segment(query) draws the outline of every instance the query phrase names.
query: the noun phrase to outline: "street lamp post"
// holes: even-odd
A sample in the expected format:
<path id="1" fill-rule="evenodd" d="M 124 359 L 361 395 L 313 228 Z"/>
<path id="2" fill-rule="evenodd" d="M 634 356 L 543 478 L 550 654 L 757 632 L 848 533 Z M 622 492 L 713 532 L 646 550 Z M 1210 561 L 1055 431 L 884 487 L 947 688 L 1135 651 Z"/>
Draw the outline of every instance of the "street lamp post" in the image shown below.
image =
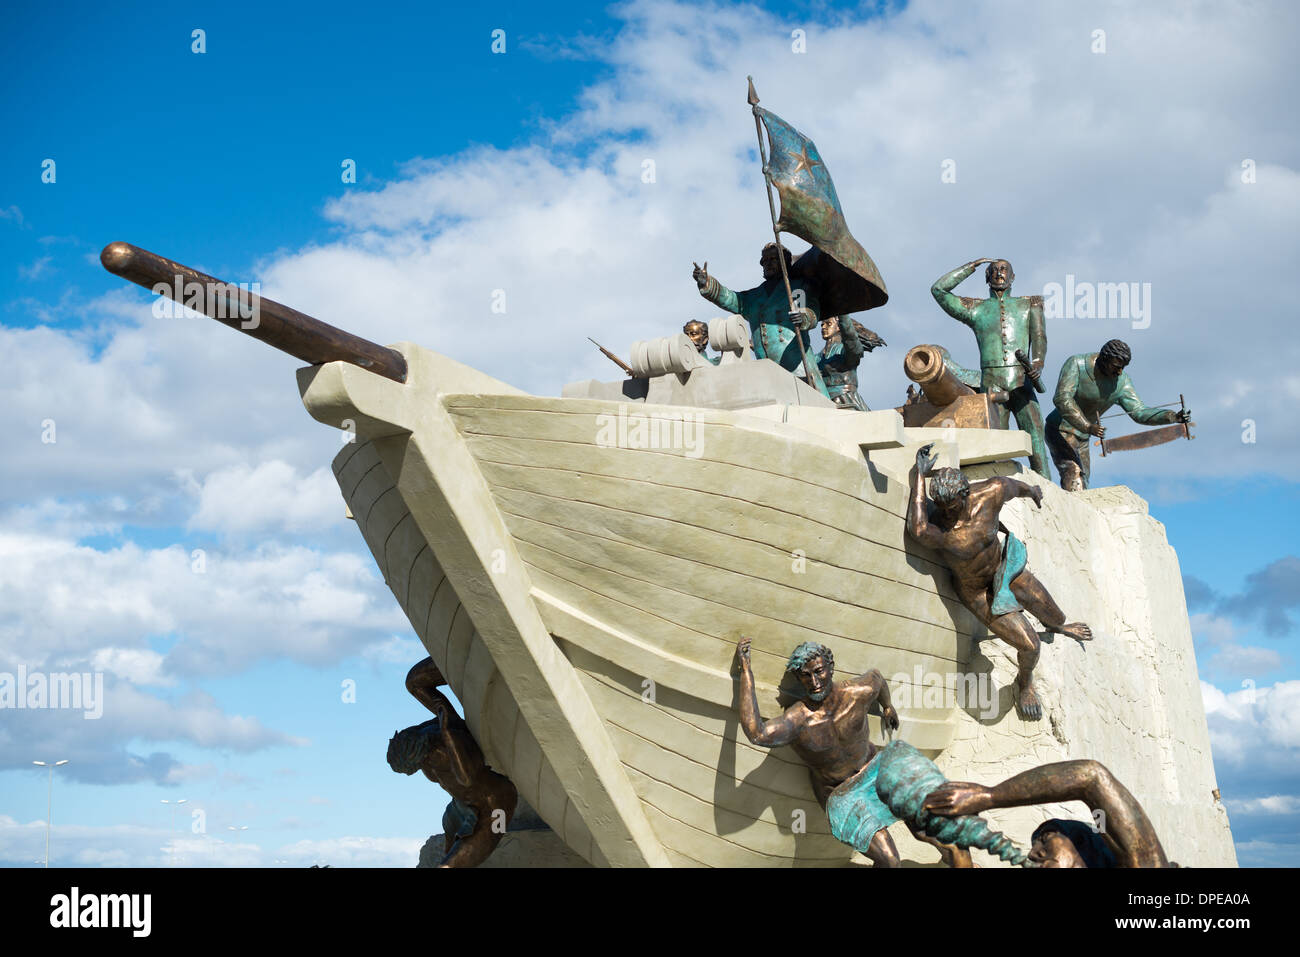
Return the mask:
<path id="1" fill-rule="evenodd" d="M 171 866 L 175 867 L 176 863 L 175 828 L 175 813 L 177 808 L 181 805 L 187 803 L 187 799 L 180 799 L 174 802 L 165 799 L 161 799 L 161 803 L 171 806 L 171 831 L 172 837 L 171 842 Z"/>
<path id="2" fill-rule="evenodd" d="M 47 813 L 47 833 L 45 863 L 45 869 L 49 868 L 52 803 L 52 776 L 54 768 L 67 764 L 69 760 L 65 759 L 51 764 L 43 761 L 33 761 L 34 765 L 48 768 Z"/>

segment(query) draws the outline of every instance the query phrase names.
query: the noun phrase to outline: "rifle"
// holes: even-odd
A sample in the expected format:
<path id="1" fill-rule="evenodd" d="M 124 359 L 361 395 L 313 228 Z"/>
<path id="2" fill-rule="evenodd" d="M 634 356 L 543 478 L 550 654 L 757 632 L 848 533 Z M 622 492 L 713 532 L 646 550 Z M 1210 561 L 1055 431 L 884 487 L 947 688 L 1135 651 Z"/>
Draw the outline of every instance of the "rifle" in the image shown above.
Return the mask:
<path id="1" fill-rule="evenodd" d="M 633 369 L 622 360 L 590 337 L 587 338 L 608 358 L 624 370 L 629 377 L 634 376 Z"/>

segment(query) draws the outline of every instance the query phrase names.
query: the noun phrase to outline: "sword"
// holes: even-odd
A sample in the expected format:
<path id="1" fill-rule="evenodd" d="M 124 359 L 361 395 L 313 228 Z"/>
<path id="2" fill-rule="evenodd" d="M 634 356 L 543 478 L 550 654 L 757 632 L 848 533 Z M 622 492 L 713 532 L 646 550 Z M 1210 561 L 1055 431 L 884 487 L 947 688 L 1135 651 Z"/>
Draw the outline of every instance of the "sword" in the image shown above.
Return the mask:
<path id="1" fill-rule="evenodd" d="M 1135 450 L 1157 446 L 1174 440 L 1180 437 L 1190 440 L 1194 438 L 1190 432 L 1190 426 L 1196 423 L 1179 423 L 1131 434 L 1112 439 L 1101 439 L 1095 444 L 1100 446 L 1103 457 L 1114 452 Z M 1180 408 L 1185 409 L 1184 397 L 1180 395 Z"/>

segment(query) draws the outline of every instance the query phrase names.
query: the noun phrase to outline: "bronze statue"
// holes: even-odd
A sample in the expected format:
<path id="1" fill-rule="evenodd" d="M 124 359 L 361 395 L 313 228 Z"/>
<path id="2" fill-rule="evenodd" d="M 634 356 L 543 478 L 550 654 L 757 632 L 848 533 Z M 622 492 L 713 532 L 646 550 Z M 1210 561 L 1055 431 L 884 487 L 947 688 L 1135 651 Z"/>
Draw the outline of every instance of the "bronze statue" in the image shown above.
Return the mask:
<path id="1" fill-rule="evenodd" d="M 1177 410 L 1147 407 L 1138 396 L 1125 370 L 1131 359 L 1131 350 L 1124 341 L 1113 339 L 1105 343 L 1097 353 L 1072 355 L 1062 366 L 1054 398 L 1054 409 L 1047 418 L 1047 442 L 1059 474 L 1061 487 L 1069 491 L 1079 491 L 1088 488 L 1090 473 L 1089 440 L 1092 435 L 1104 440 L 1106 431 L 1099 420 L 1106 411 L 1117 404 L 1137 423 L 1147 425 L 1167 425 L 1176 423 L 1185 427 L 1191 420 L 1191 411 L 1185 408 Z"/>
<path id="2" fill-rule="evenodd" d="M 1018 651 L 1017 710 L 1024 719 L 1041 719 L 1041 705 L 1033 687 L 1032 673 L 1039 656 L 1039 636 L 1021 610 L 1031 611 L 1047 630 L 1083 640 L 1092 638 L 1091 628 L 1083 623 L 1065 623 L 1064 615 L 1045 588 L 1027 568 L 1025 546 L 1000 523 L 999 513 L 1006 501 L 1025 496 L 1041 508 L 1042 488 L 1001 476 L 972 483 L 957 469 L 949 468 L 933 470 L 932 443 L 918 449 L 906 525 L 907 533 L 919 543 L 935 550 L 951 570 L 954 586 L 960 600 L 988 629 Z M 926 498 L 926 477 L 931 477 L 930 498 Z M 998 530 L 1005 532 L 1005 543 L 999 543 Z"/>
<path id="3" fill-rule="evenodd" d="M 898 715 L 891 703 L 888 684 L 877 669 L 847 681 L 834 682 L 834 655 L 827 646 L 805 641 L 794 650 L 787 665 L 804 690 L 805 698 L 786 709 L 781 716 L 764 722 L 759 711 L 750 657 L 750 639 L 742 637 L 736 646 L 740 665 L 740 724 L 751 743 L 764 747 L 791 746 L 808 767 L 815 797 L 828 814 L 833 836 L 858 850 L 878 866 L 897 867 L 902 863 L 896 847 L 886 828 L 898 819 L 876 795 L 877 747 L 869 740 L 867 714 L 878 708 L 883 725 L 894 730 L 900 725 Z M 943 844 L 914 830 L 917 838 L 938 848 L 945 863 L 951 866 L 969 866 L 969 853 Z"/>
<path id="4" fill-rule="evenodd" d="M 810 385 L 830 397 L 815 364 L 805 364 L 804 357 L 809 345 L 808 331 L 818 321 L 819 303 L 817 284 L 801 276 L 789 276 L 789 294 L 782 277 L 792 264 L 791 253 L 774 242 L 763 246 L 759 262 L 764 282 L 752 289 L 736 292 L 726 287 L 707 272 L 708 264 L 694 266 L 693 277 L 701 296 L 724 310 L 743 316 L 749 324 L 756 358 L 769 358 L 796 375 L 806 367 L 811 378 Z M 802 302 L 802 307 L 792 312 L 789 303 L 791 295 Z"/>
<path id="5" fill-rule="evenodd" d="M 486 859 L 501 840 L 513 816 L 519 796 L 510 780 L 489 768 L 476 741 L 447 698 L 436 688 L 446 682 L 431 658 L 426 658 L 411 669 L 406 678 L 406 689 L 434 714 L 434 720 L 396 732 L 389 744 L 387 759 L 394 772 L 410 775 L 420 770 L 452 798 L 444 814 L 445 853 L 437 867 L 473 868 Z"/>
<path id="6" fill-rule="evenodd" d="M 1010 294 L 1014 273 L 1009 262 L 984 258 L 972 261 L 940 277 L 932 286 L 932 294 L 944 312 L 973 329 L 979 347 L 981 367 L 981 392 L 1007 392 L 1007 399 L 995 407 L 999 428 L 1008 428 L 1009 414 L 1015 415 L 1017 427 L 1031 437 L 1030 465 L 1033 470 L 1050 479 L 1042 416 L 1032 383 L 1042 368 L 1047 348 L 1042 296 L 1017 297 Z M 952 290 L 986 262 L 985 278 L 991 295 L 986 300 L 956 296 Z"/>
<path id="7" fill-rule="evenodd" d="M 886 345 L 882 338 L 849 316 L 822 318 L 821 332 L 826 344 L 817 359 L 818 367 L 831 398 L 837 406 L 862 411 L 870 410 L 859 394 L 857 370 L 865 353 Z"/>
<path id="8" fill-rule="evenodd" d="M 708 356 L 709 332 L 707 324 L 698 320 L 691 320 L 684 324 L 683 331 L 691 341 L 701 356 L 714 365 L 719 363 L 720 357 Z"/>
<path id="9" fill-rule="evenodd" d="M 991 809 L 1080 800 L 1092 810 L 1097 827 L 1076 820 L 1050 819 L 1034 830 L 1028 860 L 1040 867 L 1095 867 L 1150 868 L 1177 866 L 1169 862 L 1152 825 L 1138 801 L 1109 770 L 1095 760 L 1073 760 L 1040 766 L 1012 777 L 993 787 L 963 782 L 946 782 L 926 796 L 923 808 L 934 814 L 950 817 L 976 814 Z"/>

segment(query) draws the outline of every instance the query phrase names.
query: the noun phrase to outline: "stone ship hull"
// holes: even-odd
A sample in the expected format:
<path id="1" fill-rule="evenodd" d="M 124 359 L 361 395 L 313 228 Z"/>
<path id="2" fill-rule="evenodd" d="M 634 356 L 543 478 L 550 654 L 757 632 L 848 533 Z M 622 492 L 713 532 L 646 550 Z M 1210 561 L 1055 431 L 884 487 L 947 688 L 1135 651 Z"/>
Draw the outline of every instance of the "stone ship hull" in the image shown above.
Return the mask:
<path id="1" fill-rule="evenodd" d="M 1147 807 L 1173 858 L 1185 864 L 1233 864 L 1226 814 L 1209 796 L 1215 785 L 1176 558 L 1136 497 L 1105 489 L 1073 498 L 1050 486 L 1041 513 L 1022 501 L 1007 509 L 1007 520 L 1030 547 L 1030 564 L 1071 617 L 1093 622 L 1099 639 L 1086 647 L 1059 638 L 1043 648 L 1040 687 L 1046 706 L 1043 722 L 1022 723 L 1011 706 L 1012 659 L 955 600 L 946 569 L 903 537 L 907 469 L 918 443 L 938 438 L 942 461 L 980 474 L 1017 469 L 1011 460 L 1028 450 L 1021 433 L 904 429 L 896 412 L 856 413 L 785 405 L 730 410 L 529 395 L 435 353 L 400 343 L 411 369 L 405 386 L 338 362 L 299 371 L 304 404 L 319 421 L 357 433 L 333 462 L 342 494 L 392 592 L 458 698 L 486 756 L 577 855 L 598 866 L 839 866 L 863 860 L 833 838 L 795 754 L 753 747 L 739 730 L 733 648 L 740 634 L 751 636 L 761 711 L 769 717 L 788 701 L 783 664 L 795 643 L 815 639 L 832 647 L 841 674 L 877 668 L 890 680 L 906 740 L 935 758 L 951 778 L 990 782 L 1042 761 L 1094 756 L 1110 766 Z M 989 816 L 1022 841 L 1049 810 L 1019 809 Z M 930 864 L 937 855 L 894 827 L 905 860 Z M 972 700 L 973 678 L 991 694 Z"/>

